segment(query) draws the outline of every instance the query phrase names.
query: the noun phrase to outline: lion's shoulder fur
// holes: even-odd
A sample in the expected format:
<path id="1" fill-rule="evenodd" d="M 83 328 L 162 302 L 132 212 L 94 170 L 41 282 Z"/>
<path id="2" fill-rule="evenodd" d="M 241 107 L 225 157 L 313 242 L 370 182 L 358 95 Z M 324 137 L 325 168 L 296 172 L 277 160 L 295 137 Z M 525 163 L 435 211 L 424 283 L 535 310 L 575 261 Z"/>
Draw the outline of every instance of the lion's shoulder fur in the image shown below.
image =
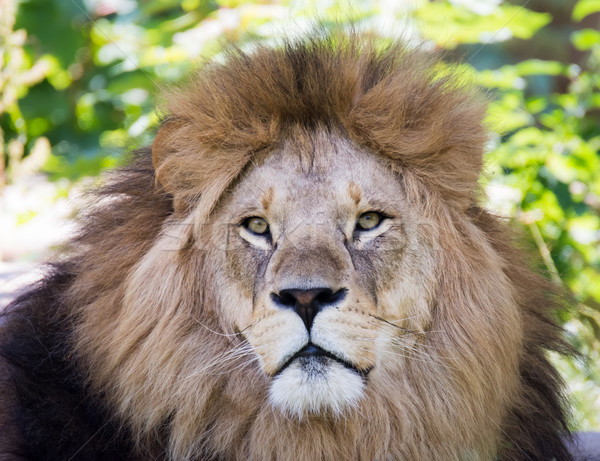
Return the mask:
<path id="1" fill-rule="evenodd" d="M 12 435 L 6 430 L 0 431 L 0 459 L 57 460 L 72 459 L 122 459 L 119 453 L 126 453 L 127 440 L 115 436 L 118 432 L 97 400 L 86 394 L 83 376 L 69 359 L 68 334 L 59 325 L 70 320 L 64 317 L 64 307 L 60 305 L 61 292 L 71 277 L 68 270 L 58 267 L 38 287 L 19 297 L 8 309 L 9 324 L 2 331 L 1 354 L 5 364 L 9 364 L 9 375 L 4 375 L 14 400 L 2 403 L 6 426 L 12 431 Z"/>
<path id="2" fill-rule="evenodd" d="M 71 248 L 80 250 L 65 261 L 48 266 L 46 277 L 5 307 L 0 322 L 0 364 L 7 372 L 0 380 L 2 390 L 0 417 L 0 459 L 63 460 L 67 459 L 98 460 L 135 459 L 130 456 L 132 444 L 125 428 L 109 414 L 101 400 L 90 394 L 84 373 L 75 362 L 72 347 L 73 303 L 86 302 L 106 287 L 119 282 L 123 272 L 105 272 L 107 265 L 115 263 L 123 270 L 134 263 L 152 242 L 171 206 L 167 195 L 153 192 L 154 175 L 148 154 L 139 153 L 132 165 L 111 178 L 107 184 L 92 197 L 91 203 L 109 201 L 101 206 L 92 206 L 81 220 L 86 222 Z M 86 272 L 91 278 L 80 277 L 86 286 L 68 298 L 66 294 L 76 278 Z M 113 235 L 117 240 L 107 239 L 106 235 Z M 86 299 L 76 299 L 77 294 Z"/>
<path id="3" fill-rule="evenodd" d="M 571 459 L 562 438 L 569 432 L 560 376 L 547 359 L 547 351 L 568 351 L 552 313 L 561 307 L 556 289 L 525 262 L 527 251 L 518 248 L 513 231 L 501 220 L 475 205 L 485 132 L 481 125 L 485 104 L 472 90 L 435 75 L 436 60 L 423 52 L 410 51 L 401 45 L 381 50 L 368 40 L 361 45 L 356 36 L 336 46 L 333 40 L 317 39 L 272 50 L 260 48 L 252 55 L 236 52 L 223 64 L 208 65 L 186 88 L 172 94 L 163 127 L 171 127 L 162 140 L 169 148 L 153 154 L 147 149 L 130 166 L 115 174 L 95 195 L 94 202 L 81 218 L 81 232 L 74 238 L 63 261 L 54 265 L 44 280 L 13 302 L 1 316 L 0 364 L 8 373 L 1 379 L 0 424 L 9 429 L 0 433 L 0 459 L 131 459 L 167 456 L 175 414 L 152 415 L 158 421 L 140 437 L 135 432 L 145 421 L 127 424 L 127 415 L 117 414 L 106 394 L 123 390 L 110 387 L 111 372 L 101 370 L 102 332 L 117 325 L 126 291 L 125 282 L 163 236 L 165 222 L 183 217 L 200 200 L 207 214 L 253 158 L 279 144 L 287 131 L 299 124 L 309 129 L 325 125 L 388 160 L 394 170 L 422 184 L 407 192 L 432 216 L 443 201 L 443 221 L 458 234 L 475 240 L 483 236 L 500 263 L 522 317 L 523 339 L 517 388 L 507 406 L 501 429 L 503 460 Z M 247 383 L 220 379 L 207 395 L 212 404 L 205 434 L 213 445 L 200 443 L 203 459 L 230 458 L 245 453 L 274 453 L 251 444 L 260 441 L 276 441 L 277 428 L 255 420 L 258 410 L 228 408 L 227 393 L 242 392 Z M 335 440 L 342 433 L 330 432 L 325 420 L 302 432 L 307 440 Z M 83 315 L 88 325 L 99 325 L 95 339 L 79 338 Z M 194 266 L 182 249 L 180 267 L 199 269 L 197 278 L 203 280 L 208 269 Z M 214 305 L 218 293 L 193 294 L 207 306 Z M 148 330 L 129 344 L 131 350 L 145 341 Z M 474 250 L 465 257 L 475 262 L 485 257 Z M 134 353 L 123 349 L 123 364 Z M 215 446 L 219 442 L 231 445 L 218 452 Z M 328 454 L 344 449 L 352 448 L 330 446 Z M 363 427 L 350 429 L 364 435 Z M 73 347 L 84 347 L 87 356 Z M 256 395 L 247 400 L 255 405 Z"/>
<path id="4" fill-rule="evenodd" d="M 560 327 L 554 322 L 553 315 L 559 310 L 565 308 L 565 299 L 558 288 L 534 270 L 533 263 L 525 260 L 524 255 L 532 254 L 533 249 L 524 245 L 522 233 L 502 222 L 496 217 L 474 206 L 469 213 L 474 223 L 484 231 L 497 252 L 501 254 L 506 265 L 504 269 L 518 295 L 518 302 L 523 314 L 524 342 L 520 367 L 521 383 L 520 395 L 513 403 L 510 414 L 503 429 L 506 439 L 507 449 L 504 455 L 507 459 L 522 459 L 525 453 L 532 459 L 571 459 L 564 442 L 569 439 L 568 419 L 569 415 L 566 409 L 566 397 L 562 390 L 563 386 L 562 378 L 550 362 L 547 353 L 551 351 L 563 354 L 573 354 L 572 348 L 562 339 Z"/>

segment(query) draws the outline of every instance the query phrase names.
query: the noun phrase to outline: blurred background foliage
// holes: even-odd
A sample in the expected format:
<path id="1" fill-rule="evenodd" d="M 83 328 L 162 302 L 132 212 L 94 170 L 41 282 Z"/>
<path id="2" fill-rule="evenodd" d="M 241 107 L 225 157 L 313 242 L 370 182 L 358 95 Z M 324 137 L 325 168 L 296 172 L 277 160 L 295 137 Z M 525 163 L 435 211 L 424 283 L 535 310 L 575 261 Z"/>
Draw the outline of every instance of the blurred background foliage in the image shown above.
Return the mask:
<path id="1" fill-rule="evenodd" d="M 279 35 L 306 32 L 316 16 L 328 23 L 353 20 L 357 27 L 424 41 L 429 47 L 446 49 L 450 60 L 463 63 L 464 72 L 492 96 L 488 120 L 491 133 L 483 184 L 489 196 L 489 206 L 498 213 L 519 220 L 529 232 L 542 257 L 549 276 L 572 292 L 577 302 L 576 309 L 563 313 L 561 319 L 583 358 L 573 360 L 555 359 L 577 400 L 573 426 L 580 430 L 600 430 L 600 85 L 600 0 L 446 0 L 429 1 L 421 0 L 272 0 L 268 1 L 208 0 L 0 0 L 0 189 L 37 173 L 62 186 L 55 189 L 57 198 L 80 180 L 122 163 L 126 151 L 149 144 L 158 120 L 155 105 L 161 86 L 175 83 L 205 60 L 217 56 L 226 38 L 242 43 L 273 40 Z M 35 210 L 24 210 L 15 221 L 17 225 L 35 216 Z"/>

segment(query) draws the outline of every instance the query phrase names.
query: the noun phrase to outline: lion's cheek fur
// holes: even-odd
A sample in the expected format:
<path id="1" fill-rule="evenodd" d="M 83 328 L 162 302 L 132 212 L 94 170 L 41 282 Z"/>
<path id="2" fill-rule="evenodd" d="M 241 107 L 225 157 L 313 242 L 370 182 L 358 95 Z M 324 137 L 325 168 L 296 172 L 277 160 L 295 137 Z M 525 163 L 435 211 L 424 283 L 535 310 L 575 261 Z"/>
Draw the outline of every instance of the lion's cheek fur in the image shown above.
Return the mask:
<path id="1" fill-rule="evenodd" d="M 419 231 L 419 239 L 404 252 L 403 275 L 378 292 L 379 305 L 383 316 L 391 322 L 405 328 L 406 333 L 392 334 L 393 327 L 387 331 L 387 337 L 380 334 L 377 365 L 370 374 L 366 399 L 374 392 L 387 390 L 394 407 L 411 421 L 410 431 L 419 431 L 419 424 L 425 424 L 421 429 L 429 436 L 449 437 L 458 442 L 456 447 L 471 447 L 472 452 L 467 459 L 487 459 L 495 456 L 499 437 L 498 429 L 506 418 L 510 402 L 515 400 L 520 385 L 518 371 L 523 341 L 522 318 L 514 290 L 504 271 L 506 264 L 493 250 L 479 229 L 472 226 L 457 227 L 449 209 L 446 221 L 443 216 L 429 217 L 437 226 L 422 226 Z M 406 399 L 417 389 L 425 389 L 417 401 Z M 438 241 L 448 242 L 443 252 L 436 250 Z M 392 382 L 396 392 L 388 392 Z M 452 417 L 458 414 L 463 415 L 458 420 Z M 421 218 L 427 223 L 428 216 Z"/>
<path id="2" fill-rule="evenodd" d="M 81 321 L 76 329 L 75 346 L 82 363 L 86 365 L 92 388 L 100 394 L 106 394 L 109 406 L 132 427 L 140 442 L 153 439 L 155 429 L 169 422 L 174 437 L 184 437 L 192 427 L 195 435 L 202 432 L 208 422 L 205 412 L 215 397 L 215 390 L 222 388 L 223 370 L 220 366 L 231 366 L 222 356 L 228 349 L 227 338 L 206 334 L 206 329 L 220 329 L 214 314 L 199 316 L 203 303 L 210 305 L 211 292 L 198 293 L 190 292 L 189 288 L 207 275 L 194 269 L 193 262 L 181 260 L 181 241 L 172 233 L 176 227 L 165 226 L 166 232 L 132 270 L 123 284 L 125 288 L 115 297 L 106 296 L 96 301 L 96 306 L 83 306 Z M 103 305 L 118 306 L 118 314 L 101 321 L 96 311 Z M 174 448 L 182 443 L 172 441 Z"/>
<path id="3" fill-rule="evenodd" d="M 475 238 L 463 246 L 457 244 L 455 252 L 449 249 L 445 254 L 444 273 L 440 274 L 440 291 L 431 326 L 431 344 L 437 344 L 435 355 L 447 366 L 445 372 L 452 382 L 447 391 L 440 390 L 442 396 L 446 391 L 450 406 L 448 414 L 463 414 L 456 430 L 464 423 L 461 429 L 475 439 L 476 444 L 490 444 L 499 437 L 498 429 L 501 425 L 520 385 L 518 374 L 523 339 L 522 320 L 512 287 L 502 269 L 503 263 L 482 240 Z M 468 243 L 479 247 L 476 258 L 469 252 Z M 468 282 L 468 278 L 476 278 L 478 287 Z M 428 389 L 435 389 L 437 385 L 430 381 Z M 424 376 L 423 369 L 416 376 Z M 448 396 L 455 392 L 455 400 Z"/>
<path id="4" fill-rule="evenodd" d="M 257 318 L 252 327 L 245 335 L 256 353 L 260 358 L 260 363 L 265 373 L 272 376 L 280 369 L 285 362 L 289 359 L 309 341 L 309 336 L 299 316 L 289 309 L 279 312 L 261 309 L 257 314 Z"/>
<path id="5" fill-rule="evenodd" d="M 377 346 L 376 342 L 379 336 L 380 330 L 372 316 L 377 315 L 372 303 L 364 305 L 359 304 L 343 309 L 333 309 L 325 310 L 317 316 L 311 333 L 311 340 L 317 345 L 332 352 L 337 356 L 353 364 L 360 370 L 370 370 L 377 362 Z"/>

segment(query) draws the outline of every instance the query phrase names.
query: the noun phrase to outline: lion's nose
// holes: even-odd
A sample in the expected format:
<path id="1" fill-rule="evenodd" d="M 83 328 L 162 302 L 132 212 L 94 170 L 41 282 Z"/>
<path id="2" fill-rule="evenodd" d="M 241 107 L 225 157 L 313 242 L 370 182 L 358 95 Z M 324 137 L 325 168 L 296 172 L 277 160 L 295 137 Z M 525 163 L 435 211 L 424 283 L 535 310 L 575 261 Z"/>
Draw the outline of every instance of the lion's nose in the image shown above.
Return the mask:
<path id="1" fill-rule="evenodd" d="M 329 288 L 313 288 L 311 289 L 286 289 L 282 290 L 277 294 L 272 292 L 271 298 L 275 304 L 281 307 L 288 308 L 293 308 L 303 321 L 308 331 L 310 331 L 314 319 L 320 310 L 327 307 L 332 306 L 341 301 L 345 296 L 347 289 L 342 289 L 335 291 Z"/>

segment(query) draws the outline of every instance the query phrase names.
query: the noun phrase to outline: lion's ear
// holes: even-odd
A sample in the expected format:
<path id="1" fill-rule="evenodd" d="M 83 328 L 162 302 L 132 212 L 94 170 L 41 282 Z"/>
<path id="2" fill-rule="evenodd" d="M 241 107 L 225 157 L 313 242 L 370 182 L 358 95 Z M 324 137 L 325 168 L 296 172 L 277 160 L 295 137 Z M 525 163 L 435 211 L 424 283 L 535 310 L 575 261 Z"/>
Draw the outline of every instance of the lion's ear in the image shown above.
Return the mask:
<path id="1" fill-rule="evenodd" d="M 177 150 L 177 144 L 175 141 L 181 133 L 184 123 L 178 119 L 172 118 L 163 122 L 152 144 L 152 161 L 155 172 L 157 182 L 169 193 L 174 194 L 179 188 L 177 182 L 177 175 L 173 174 L 172 168 L 170 166 L 169 158 L 175 154 Z"/>
<path id="2" fill-rule="evenodd" d="M 227 187 L 237 176 L 249 160 L 250 153 L 245 150 L 224 152 L 207 144 L 207 137 L 191 119 L 186 117 L 171 117 L 162 123 L 152 145 L 152 159 L 157 185 L 173 196 L 173 205 L 176 212 L 184 212 L 192 207 L 197 207 L 206 214 L 210 212 L 218 199 Z"/>

